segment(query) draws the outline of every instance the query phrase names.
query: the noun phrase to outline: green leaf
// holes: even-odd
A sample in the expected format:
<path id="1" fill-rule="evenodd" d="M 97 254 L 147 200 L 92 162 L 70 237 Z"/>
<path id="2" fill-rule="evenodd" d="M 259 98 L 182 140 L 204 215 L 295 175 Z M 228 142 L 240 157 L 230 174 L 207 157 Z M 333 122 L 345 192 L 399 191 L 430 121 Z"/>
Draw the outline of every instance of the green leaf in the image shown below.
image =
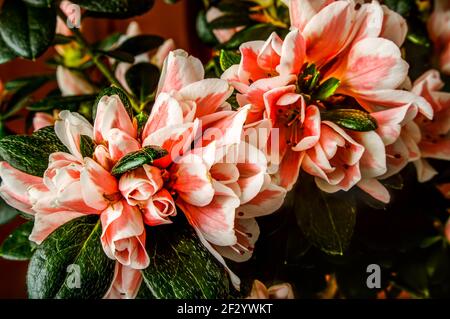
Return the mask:
<path id="1" fill-rule="evenodd" d="M 113 278 L 115 262 L 104 254 L 100 240 L 102 229 L 98 216 L 91 215 L 84 217 L 80 217 L 65 224 L 53 232 L 37 249 L 31 259 L 28 270 L 27 280 L 29 298 L 36 299 L 56 298 L 61 299 L 98 299 L 103 297 L 109 288 Z M 79 275 L 80 288 L 70 288 L 76 275 Z"/>
<path id="2" fill-rule="evenodd" d="M 49 111 L 55 109 L 64 109 L 75 110 L 79 107 L 81 103 L 86 102 L 92 102 L 96 100 L 97 95 L 76 95 L 72 96 L 51 96 L 44 98 L 28 107 L 27 108 L 28 110 L 37 112 L 38 111 Z"/>
<path id="3" fill-rule="evenodd" d="M 216 45 L 218 42 L 209 25 L 206 19 L 206 14 L 204 10 L 201 10 L 197 16 L 196 22 L 196 26 L 197 34 L 201 41 L 202 41 L 207 44 Z"/>
<path id="4" fill-rule="evenodd" d="M 125 52 L 131 54 L 135 56 L 142 54 L 157 48 L 163 44 L 164 40 L 162 37 L 154 35 L 139 35 L 130 38 L 123 42 L 116 50 Z"/>
<path id="5" fill-rule="evenodd" d="M 298 84 L 300 87 L 302 92 L 309 93 L 315 88 L 319 80 L 320 74 L 320 73 L 317 69 L 315 64 L 309 64 L 305 69 L 302 74 L 299 78 Z"/>
<path id="6" fill-rule="evenodd" d="M 60 142 L 54 131 L 53 126 L 48 126 L 34 133 L 30 136 L 24 135 L 10 135 L 5 137 L 0 140 L 0 157 L 16 169 L 34 176 L 42 176 L 48 166 L 48 160 L 51 153 L 58 152 L 68 152 L 67 148 Z"/>
<path id="7" fill-rule="evenodd" d="M 135 16 L 144 14 L 152 8 L 154 4 L 154 0 L 85 0 L 74 0 L 71 2 L 78 4 L 83 8 L 90 11 L 87 12 L 87 16 L 96 17 L 124 19 L 130 18 Z"/>
<path id="8" fill-rule="evenodd" d="M 115 86 L 111 86 L 102 90 L 97 97 L 94 103 L 94 105 L 92 109 L 92 118 L 95 119 L 96 117 L 97 107 L 99 102 L 103 96 L 111 96 L 116 95 L 119 97 L 127 111 L 131 119 L 133 116 L 133 111 L 130 100 L 128 98 L 126 93 L 121 89 Z"/>
<path id="9" fill-rule="evenodd" d="M 230 49 L 237 49 L 242 43 L 250 41 L 259 40 L 266 40 L 270 35 L 273 32 L 279 31 L 279 29 L 271 24 L 257 24 L 250 27 L 244 29 L 238 32 L 226 43 L 221 45 L 223 48 Z"/>
<path id="10" fill-rule="evenodd" d="M 109 50 L 118 42 L 120 38 L 120 37 L 124 34 L 116 32 L 118 33 L 113 33 L 113 34 L 105 38 L 94 44 L 94 48 L 98 50 L 105 50 L 103 51 Z"/>
<path id="11" fill-rule="evenodd" d="M 2 37 L 0 35 L 0 64 L 2 64 L 12 60 L 16 58 L 16 54 L 10 49 L 4 41 Z"/>
<path id="12" fill-rule="evenodd" d="M 298 224 L 308 240 L 315 246 L 328 254 L 335 255 L 343 255 L 351 240 L 356 220 L 356 205 L 353 197 L 350 193 L 341 191 L 335 194 L 330 194 L 321 192 L 310 177 L 305 175 L 298 178 L 301 182 L 297 184 L 295 206 L 295 210 Z"/>
<path id="13" fill-rule="evenodd" d="M 63 34 L 55 34 L 55 36 L 52 44 L 55 45 L 65 45 L 70 43 L 74 41 L 75 39 L 74 37 L 62 35 Z"/>
<path id="14" fill-rule="evenodd" d="M 33 228 L 34 222 L 30 221 L 23 224 L 14 230 L 5 240 L 0 247 L 0 257 L 10 260 L 29 260 L 33 254 L 37 246 L 34 242 L 31 242 L 28 238 Z"/>
<path id="15" fill-rule="evenodd" d="M 21 0 L 28 4 L 32 6 L 41 7 L 45 7 L 50 8 L 52 5 L 54 1 L 55 0 Z"/>
<path id="16" fill-rule="evenodd" d="M 131 90 L 139 99 L 142 102 L 146 100 L 146 97 L 153 93 L 156 89 L 158 84 L 160 73 L 159 68 L 150 63 L 142 62 L 137 64 L 136 64 L 129 68 L 125 75 L 126 80 L 128 85 Z"/>
<path id="17" fill-rule="evenodd" d="M 257 3 L 250 1 L 244 1 L 226 0 L 222 0 L 218 3 L 214 5 L 221 11 L 224 12 L 238 12 L 249 11 L 249 9 L 253 7 L 258 5 Z"/>
<path id="18" fill-rule="evenodd" d="M 362 132 L 375 130 L 378 126 L 376 120 L 370 114 L 363 111 L 358 110 L 354 109 L 338 109 L 336 110 L 332 110 L 321 113 L 321 119 L 327 121 L 333 122 L 346 129 L 357 131 L 362 131 Z"/>
<path id="19" fill-rule="evenodd" d="M 223 72 L 233 65 L 238 64 L 239 64 L 241 59 L 241 55 L 240 54 L 233 51 L 225 50 L 222 49 L 220 53 L 220 65 Z"/>
<path id="20" fill-rule="evenodd" d="M 138 136 L 140 136 L 146 124 L 149 117 L 149 115 L 144 112 L 142 112 L 137 115 L 136 115 L 135 119 L 137 120 L 138 128 Z"/>
<path id="21" fill-rule="evenodd" d="M 40 88 L 48 82 L 54 79 L 54 75 L 43 75 L 41 76 L 35 76 L 29 77 L 19 78 L 15 80 L 7 82 L 5 86 L 8 90 L 15 91 L 8 103 L 7 112 L 1 116 L 4 120 L 14 115 L 22 109 L 28 101 L 29 96 Z"/>
<path id="22" fill-rule="evenodd" d="M 97 52 L 98 52 L 105 55 L 115 59 L 121 62 L 123 62 L 130 63 L 130 64 L 134 63 L 135 59 L 133 55 L 127 52 L 119 50 L 105 51 L 98 50 Z"/>
<path id="23" fill-rule="evenodd" d="M 17 55 L 28 59 L 34 59 L 38 57 L 46 51 L 48 47 L 52 44 L 55 33 L 56 23 L 56 12 L 54 8 L 41 8 L 28 5 L 22 1 L 10 0 L 6 0 L 0 14 L 0 34 L 7 46 Z"/>
<path id="24" fill-rule="evenodd" d="M 177 222 L 169 226 L 157 227 L 152 227 L 148 233 L 147 241 L 148 245 L 147 249 L 151 260 L 149 267 L 142 271 L 144 281 L 154 297 L 158 299 L 215 299 L 228 297 L 229 293 L 229 283 L 227 275 L 224 269 L 201 243 L 190 226 L 185 223 L 180 223 L 178 219 Z"/>
<path id="25" fill-rule="evenodd" d="M 85 135 L 80 135 L 80 150 L 83 157 L 92 157 L 94 153 L 96 145 L 95 143 L 89 136 Z"/>
<path id="26" fill-rule="evenodd" d="M 115 165 L 111 170 L 112 175 L 119 175 L 142 166 L 142 165 L 151 163 L 155 160 L 167 155 L 167 151 L 157 146 L 146 146 L 139 150 L 128 154 L 121 158 Z"/>
<path id="27" fill-rule="evenodd" d="M 215 29 L 226 29 L 238 27 L 247 25 L 252 22 L 252 21 L 247 13 L 236 13 L 232 14 L 226 14 L 215 19 L 209 23 L 210 28 Z"/>
<path id="28" fill-rule="evenodd" d="M 19 213 L 19 211 L 12 207 L 7 204 L 3 199 L 4 198 L 0 198 L 0 225 L 6 224 L 16 217 Z"/>
<path id="29" fill-rule="evenodd" d="M 335 78 L 329 78 L 319 86 L 316 92 L 314 93 L 313 98 L 314 100 L 318 100 L 325 101 L 335 93 L 340 84 L 340 80 L 339 80 Z"/>

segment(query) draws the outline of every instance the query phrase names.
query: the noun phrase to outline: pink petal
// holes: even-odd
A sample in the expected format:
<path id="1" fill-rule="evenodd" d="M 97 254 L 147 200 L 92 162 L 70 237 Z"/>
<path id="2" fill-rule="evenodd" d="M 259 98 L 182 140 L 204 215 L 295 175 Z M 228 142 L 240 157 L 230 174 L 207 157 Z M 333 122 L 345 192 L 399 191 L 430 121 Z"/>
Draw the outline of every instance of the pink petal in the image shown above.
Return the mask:
<path id="1" fill-rule="evenodd" d="M 302 31 L 309 21 L 321 10 L 326 6 L 333 2 L 335 0 L 289 0 L 289 8 L 291 25 L 296 28 Z"/>
<path id="2" fill-rule="evenodd" d="M 283 43 L 280 63 L 277 69 L 278 73 L 282 75 L 287 74 L 292 74 L 297 75 L 300 71 L 304 63 L 305 59 L 306 52 L 305 41 L 300 31 L 296 29 L 294 29 L 287 35 Z"/>
<path id="3" fill-rule="evenodd" d="M 353 132 L 351 135 L 357 143 L 361 144 L 365 149 L 359 163 L 361 172 L 363 178 L 371 178 L 383 175 L 387 171 L 386 162 L 385 146 L 383 141 L 379 135 L 373 131 L 369 132 Z"/>
<path id="4" fill-rule="evenodd" d="M 106 299 L 135 299 L 139 291 L 142 281 L 142 276 L 140 271 L 127 266 L 124 266 L 118 262 L 116 262 L 114 277 L 110 288 L 103 298 Z"/>
<path id="5" fill-rule="evenodd" d="M 97 111 L 94 126 L 94 139 L 99 144 L 106 140 L 110 130 L 114 128 L 120 129 L 120 130 L 134 138 L 137 136 L 137 130 L 136 126 L 132 121 L 119 97 L 116 95 L 108 96 L 104 95 L 100 100 L 97 107 Z"/>
<path id="6" fill-rule="evenodd" d="M 146 202 L 141 208 L 143 213 L 144 223 L 151 226 L 156 226 L 164 224 L 169 224 L 173 222 L 169 218 L 169 216 L 176 216 L 176 207 L 173 199 L 169 192 L 165 189 L 162 189 Z"/>
<path id="7" fill-rule="evenodd" d="M 81 192 L 87 205 L 98 210 L 104 210 L 109 204 L 109 200 L 112 200 L 118 191 L 118 184 L 116 178 L 114 177 L 99 164 L 89 158 L 85 158 L 85 164 L 81 174 L 80 180 L 82 185 Z"/>
<path id="8" fill-rule="evenodd" d="M 238 74 L 240 81 L 247 84 L 250 80 L 253 82 L 263 78 L 267 77 L 267 72 L 260 67 L 257 60 L 260 53 L 264 45 L 264 41 L 252 41 L 243 43 L 240 47 L 241 56 L 241 60 L 238 71 Z"/>
<path id="9" fill-rule="evenodd" d="M 229 98 L 232 93 L 233 89 L 226 81 L 218 79 L 206 79 L 191 84 L 181 89 L 179 93 L 183 99 L 194 101 L 197 107 L 195 117 L 200 117 L 214 112 Z"/>
<path id="10" fill-rule="evenodd" d="M 160 170 L 154 166 L 144 165 L 143 166 L 122 175 L 120 178 L 118 187 L 123 197 L 127 200 L 128 204 L 133 206 L 150 199 L 163 185 L 163 181 Z"/>
<path id="11" fill-rule="evenodd" d="M 33 130 L 36 131 L 42 128 L 53 125 L 55 121 L 54 117 L 50 114 L 42 112 L 36 112 L 33 118 Z"/>
<path id="12" fill-rule="evenodd" d="M 408 30 L 408 27 L 405 19 L 399 14 L 394 11 L 389 9 L 387 6 L 383 5 L 382 7 L 384 14 L 383 25 L 380 36 L 389 40 L 393 41 L 397 46 L 401 47 L 405 41 Z"/>
<path id="13" fill-rule="evenodd" d="M 192 226 L 200 231 L 206 240 L 216 245 L 225 246 L 234 245 L 237 240 L 234 231 L 235 210 L 239 205 L 239 200 L 233 191 L 227 187 L 217 182 L 213 181 L 213 185 L 216 192 L 213 199 L 208 205 L 201 207 L 195 206 L 178 199 L 177 204 L 184 213 Z"/>
<path id="14" fill-rule="evenodd" d="M 304 156 L 303 152 L 297 152 L 290 149 L 287 149 L 285 154 L 282 159 L 279 168 L 279 170 L 276 175 L 280 186 L 284 188 L 288 191 L 290 191 L 297 180 L 299 173 L 300 167 L 302 163 L 303 157 Z"/>
<path id="15" fill-rule="evenodd" d="M 121 159 L 121 158 L 129 153 L 133 152 L 138 151 L 141 147 L 138 141 L 126 133 L 116 128 L 112 128 L 108 133 L 106 137 L 108 144 L 109 153 L 110 157 L 113 161 L 117 161 Z"/>
<path id="16" fill-rule="evenodd" d="M 421 182 L 426 182 L 430 180 L 436 175 L 439 173 L 430 165 L 428 161 L 423 159 L 419 159 L 419 160 L 413 162 L 416 168 L 417 172 L 418 181 Z"/>
<path id="17" fill-rule="evenodd" d="M 28 192 L 31 187 L 43 185 L 43 178 L 26 174 L 14 168 L 4 161 L 0 163 L 0 179 L 1 177 L 0 195 L 9 205 L 19 210 L 30 214 L 34 213 L 31 207 L 32 205 L 29 198 Z"/>
<path id="18" fill-rule="evenodd" d="M 356 185 L 374 198 L 384 203 L 389 203 L 390 201 L 390 195 L 388 191 L 378 180 L 374 179 L 363 179 Z"/>
<path id="19" fill-rule="evenodd" d="M 177 91 L 190 84 L 203 79 L 204 77 L 204 71 L 203 66 L 200 60 L 188 55 L 184 50 L 177 50 L 170 52 L 170 53 L 164 62 L 158 87 L 158 94 L 164 92 L 169 92 L 173 90 Z"/>
<path id="20" fill-rule="evenodd" d="M 87 94 L 91 94 L 95 93 L 95 88 L 81 76 L 73 71 L 63 67 L 64 66 L 58 65 L 56 72 L 56 76 L 58 84 L 59 89 L 60 89 L 63 96 L 80 95 Z"/>
<path id="21" fill-rule="evenodd" d="M 115 259 L 123 265 L 128 266 L 134 269 L 144 269 L 148 266 L 150 261 L 145 248 L 146 235 L 141 213 L 138 208 L 130 206 L 123 200 L 109 206 L 106 210 L 102 212 L 101 217 L 102 229 L 101 242 L 105 253 L 110 259 Z"/>

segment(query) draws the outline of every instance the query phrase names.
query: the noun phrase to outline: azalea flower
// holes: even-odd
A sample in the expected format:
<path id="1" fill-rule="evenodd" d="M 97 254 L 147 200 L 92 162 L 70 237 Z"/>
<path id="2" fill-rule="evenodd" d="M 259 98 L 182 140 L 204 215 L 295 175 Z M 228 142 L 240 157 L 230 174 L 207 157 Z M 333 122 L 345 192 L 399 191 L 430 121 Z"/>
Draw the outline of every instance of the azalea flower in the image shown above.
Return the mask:
<path id="1" fill-rule="evenodd" d="M 446 0 L 434 0 L 434 10 L 430 17 L 428 21 L 428 31 L 432 41 L 434 42 L 436 52 L 438 53 L 440 67 L 442 72 L 446 74 L 450 74 L 450 3 Z"/>
<path id="2" fill-rule="evenodd" d="M 418 156 L 411 159 L 414 163 L 417 169 L 419 182 L 429 181 L 437 173 L 427 161 L 426 158 L 433 158 L 443 160 L 450 160 L 450 94 L 440 90 L 445 86 L 437 70 L 429 70 L 416 80 L 413 85 L 412 91 L 417 94 L 423 96 L 430 104 L 434 111 L 434 117 L 431 121 L 421 115 L 417 116 L 405 132 L 410 139 L 416 143 Z"/>
<path id="3" fill-rule="evenodd" d="M 58 65 L 56 72 L 56 77 L 58 86 L 63 96 L 65 96 L 91 94 L 95 93 L 97 91 L 95 87 L 91 84 L 79 73 L 70 70 L 62 65 Z"/>
<path id="4" fill-rule="evenodd" d="M 88 214 L 99 214 L 102 225 L 101 242 L 106 255 L 117 261 L 114 290 L 126 290 L 125 295 L 134 296 L 139 269 L 149 266 L 149 257 L 145 249 L 146 234 L 144 224 L 150 226 L 171 223 L 170 217 L 177 214 L 176 205 L 181 209 L 207 248 L 226 266 L 220 254 L 238 261 L 249 259 L 260 230 L 253 217 L 273 212 L 280 207 L 285 195 L 285 190 L 275 185 L 267 173 L 267 156 L 261 149 L 242 139 L 248 108 L 233 112 L 225 101 L 232 92 L 225 80 L 203 79 L 203 69 L 199 60 L 188 56 L 183 50 L 170 53 L 164 65 L 158 94 L 151 114 L 142 131 L 138 131 L 137 121 L 131 118 L 118 95 L 104 96 L 98 102 L 96 116 L 93 126 L 79 114 L 66 111 L 61 112 L 54 131 L 70 153 L 51 153 L 48 167 L 43 178 L 27 175 L 2 162 L 0 173 L 2 178 L 1 195 L 10 205 L 35 216 L 35 223 L 30 239 L 39 244 L 55 229 L 72 219 Z M 161 146 L 168 154 L 154 162 L 116 176 L 111 175 L 111 168 L 124 156 L 150 145 Z M 90 138 L 96 145 L 91 158 L 82 153 L 81 142 L 82 136 Z M 238 287 L 239 279 L 230 271 L 233 283 Z M 266 205 L 265 211 L 257 210 L 258 205 Z"/>
<path id="5" fill-rule="evenodd" d="M 368 112 L 376 112 L 411 105 L 430 119 L 434 111 L 424 99 L 411 92 L 399 89 L 407 76 L 408 65 L 401 57 L 399 48 L 406 36 L 406 24 L 403 18 L 377 2 L 356 4 L 352 1 L 289 1 L 292 29 L 283 41 L 275 32 L 265 41 L 252 41 L 240 45 L 241 61 L 224 72 L 222 78 L 226 79 L 238 90 L 237 99 L 240 106 L 251 104 L 248 119 L 250 123 L 270 118 L 273 127 L 280 130 L 279 160 L 271 164 L 279 164 L 279 171 L 276 175 L 279 184 L 289 191 L 297 179 L 300 168 L 315 176 L 318 186 L 325 191 L 347 190 L 360 182 L 363 189 L 371 193 L 380 192 L 380 185 L 373 179 L 376 174 L 383 175 L 387 171 L 382 139 L 376 134 L 349 132 L 322 120 L 321 112 L 325 111 L 329 105 L 353 105 Z M 326 88 L 326 96 L 320 96 L 320 87 Z M 353 151 L 347 152 L 345 145 L 352 146 Z M 400 27 L 392 28 L 398 22 Z M 324 146 L 325 141 L 332 143 Z M 341 30 L 337 35 L 335 29 Z"/>
<path id="6" fill-rule="evenodd" d="M 212 31 L 214 35 L 220 43 L 224 43 L 230 40 L 233 36 L 236 33 L 243 29 L 243 27 L 233 27 L 235 28 L 223 29 L 216 29 L 212 30 Z M 206 19 L 208 23 L 224 15 L 222 11 L 215 7 L 211 7 L 206 13 Z"/>

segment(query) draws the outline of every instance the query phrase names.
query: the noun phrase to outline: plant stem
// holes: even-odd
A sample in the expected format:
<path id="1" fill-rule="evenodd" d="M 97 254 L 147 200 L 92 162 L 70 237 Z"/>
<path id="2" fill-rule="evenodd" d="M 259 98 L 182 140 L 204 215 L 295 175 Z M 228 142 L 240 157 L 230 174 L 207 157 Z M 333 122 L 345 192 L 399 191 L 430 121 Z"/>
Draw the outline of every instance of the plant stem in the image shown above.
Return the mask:
<path id="1" fill-rule="evenodd" d="M 86 50 L 87 54 L 91 57 L 93 62 L 99 70 L 111 84 L 118 87 L 124 91 L 130 101 L 133 108 L 136 112 L 140 113 L 140 108 L 136 101 L 134 97 L 129 94 L 116 78 L 112 72 L 105 63 L 101 60 L 101 55 L 95 52 L 82 34 L 77 28 L 70 29 L 73 33 L 76 41 L 80 46 Z M 68 18 L 63 11 L 58 7 L 57 11 L 60 18 L 64 21 Z"/>

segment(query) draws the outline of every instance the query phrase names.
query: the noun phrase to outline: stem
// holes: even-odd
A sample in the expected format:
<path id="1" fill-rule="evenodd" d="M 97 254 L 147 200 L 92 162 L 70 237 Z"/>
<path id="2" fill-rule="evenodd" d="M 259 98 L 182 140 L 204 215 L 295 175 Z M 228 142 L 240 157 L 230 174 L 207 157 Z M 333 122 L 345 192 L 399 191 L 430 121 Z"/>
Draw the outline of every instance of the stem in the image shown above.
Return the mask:
<path id="1" fill-rule="evenodd" d="M 136 102 L 133 96 L 129 94 L 116 78 L 112 72 L 105 63 L 101 60 L 101 55 L 95 52 L 79 30 L 76 28 L 70 29 L 73 33 L 76 41 L 80 46 L 86 50 L 87 54 L 91 57 L 93 62 L 99 70 L 111 84 L 120 88 L 126 95 L 130 101 L 133 108 L 136 112 L 140 112 L 140 107 Z M 58 6 L 57 11 L 59 17 L 64 21 L 66 21 L 67 17 L 63 11 Z"/>

